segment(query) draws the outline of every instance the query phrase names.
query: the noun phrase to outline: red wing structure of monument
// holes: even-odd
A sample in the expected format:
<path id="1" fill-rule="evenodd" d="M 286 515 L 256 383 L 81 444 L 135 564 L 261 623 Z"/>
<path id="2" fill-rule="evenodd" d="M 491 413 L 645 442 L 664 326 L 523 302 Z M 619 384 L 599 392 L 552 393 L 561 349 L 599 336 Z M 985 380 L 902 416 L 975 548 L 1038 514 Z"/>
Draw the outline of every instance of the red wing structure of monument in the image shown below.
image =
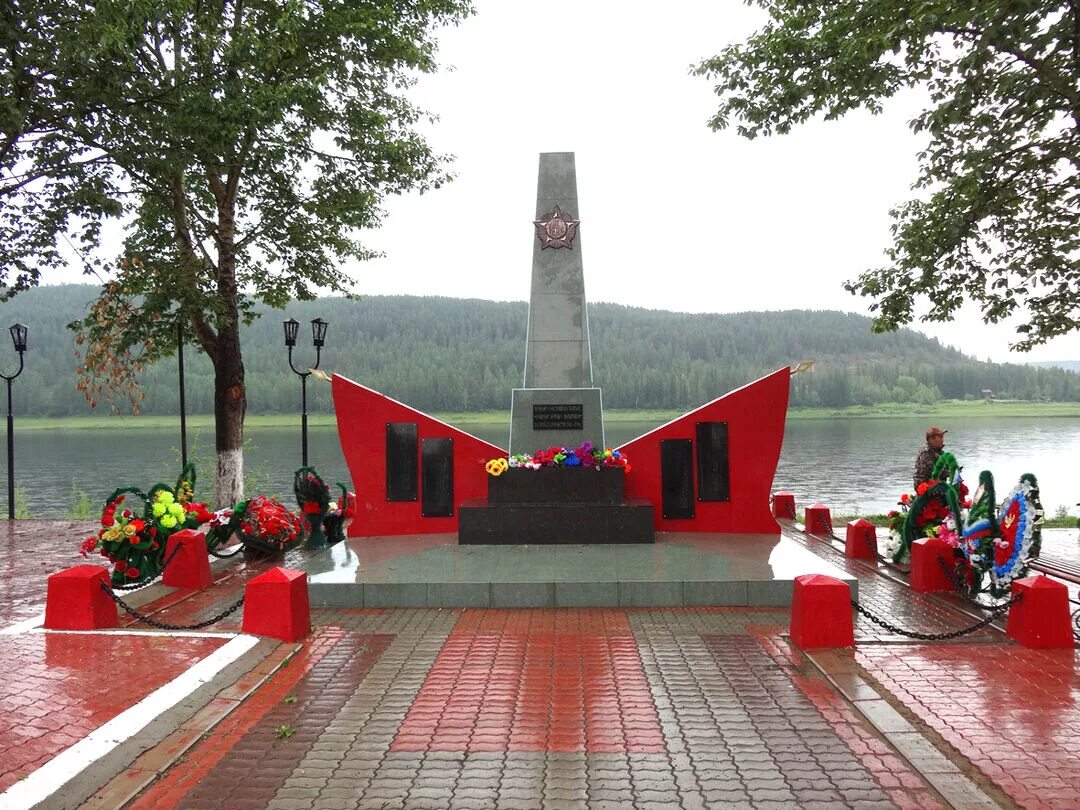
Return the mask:
<path id="1" fill-rule="evenodd" d="M 769 497 L 782 446 L 790 384 L 790 370 L 785 367 L 689 412 L 621 446 L 632 464 L 624 484 L 627 498 L 644 498 L 654 505 L 655 530 L 667 532 L 779 534 L 779 528 L 771 513 Z M 486 461 L 507 455 L 507 451 L 339 375 L 333 375 L 333 394 L 340 442 L 357 496 L 357 513 L 348 528 L 350 538 L 457 532 L 459 508 L 464 500 L 487 497 Z"/>
<path id="2" fill-rule="evenodd" d="M 779 527 L 771 513 L 770 494 L 783 442 L 791 375 L 787 366 L 697 408 L 621 446 L 619 450 L 626 453 L 632 468 L 625 481 L 625 496 L 648 499 L 653 505 L 655 531 L 671 532 L 779 534 Z"/>

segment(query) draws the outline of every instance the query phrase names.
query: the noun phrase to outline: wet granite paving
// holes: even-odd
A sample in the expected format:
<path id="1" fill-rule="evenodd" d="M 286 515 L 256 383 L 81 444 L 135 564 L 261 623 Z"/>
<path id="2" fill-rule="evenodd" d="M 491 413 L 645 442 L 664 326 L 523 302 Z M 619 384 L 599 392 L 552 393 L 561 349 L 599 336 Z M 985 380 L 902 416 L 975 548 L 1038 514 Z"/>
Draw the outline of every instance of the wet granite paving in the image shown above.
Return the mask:
<path id="1" fill-rule="evenodd" d="M 289 690 L 298 701 L 285 704 L 281 688 L 274 703 L 254 701 L 239 710 L 248 728 L 213 767 L 205 767 L 198 748 L 139 799 L 134 808 L 321 808 L 536 808 L 881 807 L 933 807 L 937 798 L 908 766 L 850 732 L 855 720 L 821 697 L 829 688 L 793 668 L 780 634 L 786 611 L 733 609 L 540 611 L 330 611 L 316 613 L 317 622 L 339 636 Z M 321 683 L 330 693 L 306 725 L 298 704 L 316 700 Z M 296 717 L 295 735 L 281 740 L 271 733 L 288 717 Z"/>

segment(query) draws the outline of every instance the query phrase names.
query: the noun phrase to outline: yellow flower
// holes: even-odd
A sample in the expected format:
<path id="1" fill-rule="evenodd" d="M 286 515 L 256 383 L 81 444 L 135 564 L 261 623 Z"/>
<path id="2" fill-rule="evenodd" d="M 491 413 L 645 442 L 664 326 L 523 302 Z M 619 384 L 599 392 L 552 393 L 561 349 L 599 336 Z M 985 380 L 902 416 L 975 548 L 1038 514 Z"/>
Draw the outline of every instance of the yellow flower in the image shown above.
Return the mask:
<path id="1" fill-rule="evenodd" d="M 161 526 L 167 529 L 174 528 L 177 524 L 176 518 L 171 515 L 167 514 L 160 518 L 160 522 Z"/>
<path id="2" fill-rule="evenodd" d="M 155 518 L 161 518 L 165 514 L 166 508 L 165 504 L 159 503 L 154 503 L 152 507 L 152 513 Z"/>
<path id="3" fill-rule="evenodd" d="M 104 539 L 111 541 L 117 541 L 120 537 L 120 531 L 115 525 L 105 532 Z"/>
<path id="4" fill-rule="evenodd" d="M 167 509 L 168 513 L 178 519 L 183 518 L 185 511 L 182 505 L 178 503 L 173 503 L 168 505 Z"/>
<path id="5" fill-rule="evenodd" d="M 497 477 L 507 470 L 509 465 L 505 457 L 489 460 L 485 466 L 486 471 L 491 475 Z"/>
<path id="6" fill-rule="evenodd" d="M 129 523 L 123 527 L 123 532 L 126 536 L 130 537 L 135 534 L 135 527 Z"/>
<path id="7" fill-rule="evenodd" d="M 166 505 L 170 504 L 174 502 L 174 497 L 172 493 L 166 490 L 161 490 L 155 495 L 155 500 Z"/>

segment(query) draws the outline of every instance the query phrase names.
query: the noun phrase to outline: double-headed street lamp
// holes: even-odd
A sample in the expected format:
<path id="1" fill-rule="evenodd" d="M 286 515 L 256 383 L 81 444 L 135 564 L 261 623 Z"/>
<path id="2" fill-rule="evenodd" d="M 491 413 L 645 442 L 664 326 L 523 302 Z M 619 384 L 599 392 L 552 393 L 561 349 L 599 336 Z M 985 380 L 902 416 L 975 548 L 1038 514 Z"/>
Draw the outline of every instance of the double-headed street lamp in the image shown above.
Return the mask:
<path id="1" fill-rule="evenodd" d="M 284 321 L 285 344 L 288 349 L 289 365 L 293 372 L 300 376 L 302 383 L 302 466 L 308 467 L 307 416 L 306 380 L 313 370 L 317 369 L 320 363 L 321 351 L 324 345 L 328 323 L 319 317 L 311 321 L 313 341 L 316 352 L 315 363 L 305 371 L 297 370 L 293 364 L 292 353 L 295 346 L 300 324 L 294 318 Z"/>
<path id="2" fill-rule="evenodd" d="M 26 326 L 20 323 L 16 323 L 9 328 L 15 350 L 19 356 L 19 369 L 12 375 L 0 374 L 7 383 L 7 462 L 8 484 L 8 520 L 14 520 L 15 516 L 14 473 L 14 457 L 13 442 L 14 438 L 12 404 L 12 381 L 21 374 L 24 366 L 24 353 L 27 348 L 27 338 L 28 330 Z"/>

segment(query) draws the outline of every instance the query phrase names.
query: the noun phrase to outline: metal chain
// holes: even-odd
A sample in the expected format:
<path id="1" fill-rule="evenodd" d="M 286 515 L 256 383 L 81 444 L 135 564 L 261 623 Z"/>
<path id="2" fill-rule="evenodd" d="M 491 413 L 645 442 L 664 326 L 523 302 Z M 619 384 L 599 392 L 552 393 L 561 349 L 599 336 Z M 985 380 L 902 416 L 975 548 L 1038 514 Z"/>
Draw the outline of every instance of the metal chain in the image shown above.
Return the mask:
<path id="1" fill-rule="evenodd" d="M 793 522 L 797 520 L 797 516 L 795 506 L 793 501 L 792 501 L 787 518 Z M 774 499 L 772 495 L 770 495 L 770 504 L 774 503 Z"/>
<path id="2" fill-rule="evenodd" d="M 899 569 L 893 561 L 883 556 L 878 550 L 876 538 L 876 527 L 874 534 L 864 534 L 864 538 L 867 544 L 874 552 L 877 562 L 884 565 Z"/>
<path id="3" fill-rule="evenodd" d="M 122 585 L 111 585 L 112 590 L 117 591 L 128 591 L 148 585 L 152 583 L 162 576 L 168 566 L 180 551 L 181 545 L 178 543 L 174 548 L 172 552 L 164 562 L 160 571 L 152 577 L 146 579 L 138 582 Z"/>
<path id="4" fill-rule="evenodd" d="M 162 622 L 139 612 L 126 603 L 103 582 L 100 586 L 116 603 L 137 620 L 158 629 L 167 630 L 197 630 L 218 622 L 230 615 L 240 608 L 244 602 L 244 597 L 242 597 L 222 612 L 213 617 L 198 623 L 190 625 L 181 625 Z"/>
<path id="5" fill-rule="evenodd" d="M 1077 608 L 1072 614 L 1073 631 L 1074 637 L 1078 640 L 1080 640 L 1080 608 Z"/>
<path id="6" fill-rule="evenodd" d="M 984 610 L 997 610 L 1002 606 L 999 604 L 985 604 L 979 601 L 970 594 L 967 589 L 960 580 L 958 572 L 955 568 L 951 570 L 943 558 L 939 557 L 937 558 L 947 578 L 958 594 L 969 603 Z"/>
<path id="7" fill-rule="evenodd" d="M 941 633 L 922 633 L 915 631 L 905 630 L 876 616 L 853 599 L 850 604 L 861 614 L 865 616 L 874 623 L 895 634 L 927 641 L 937 641 L 953 639 L 969 634 L 985 627 L 998 617 L 1007 609 L 1018 602 L 1022 596 L 1022 592 L 1019 592 L 1006 603 L 989 609 L 991 614 L 971 626 L 956 631 Z"/>
<path id="8" fill-rule="evenodd" d="M 864 539 L 867 544 L 874 552 L 876 560 L 879 563 L 887 566 L 896 567 L 894 563 L 883 556 L 877 551 L 876 532 L 874 537 L 869 534 L 864 534 Z M 836 534 L 831 521 L 831 514 L 825 520 L 827 534 L 833 539 L 839 542 L 847 542 Z"/>

